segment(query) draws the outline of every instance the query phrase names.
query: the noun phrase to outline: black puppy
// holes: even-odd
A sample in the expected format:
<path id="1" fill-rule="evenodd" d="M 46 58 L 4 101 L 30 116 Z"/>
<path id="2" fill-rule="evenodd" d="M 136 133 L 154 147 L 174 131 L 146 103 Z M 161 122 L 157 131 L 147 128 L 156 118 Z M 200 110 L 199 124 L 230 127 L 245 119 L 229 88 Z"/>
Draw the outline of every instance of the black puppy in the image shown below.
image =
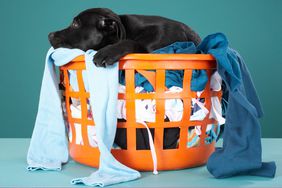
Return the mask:
<path id="1" fill-rule="evenodd" d="M 49 33 L 49 41 L 54 48 L 62 47 L 71 48 L 77 48 L 85 51 L 91 49 L 98 51 L 94 57 L 94 61 L 97 66 L 102 66 L 111 65 L 116 62 L 125 55 L 131 53 L 148 53 L 178 41 L 192 41 L 197 45 L 201 39 L 191 28 L 182 23 L 162 17 L 156 16 L 132 15 L 118 15 L 106 8 L 94 8 L 84 11 L 74 18 L 70 26 L 60 31 Z"/>
<path id="2" fill-rule="evenodd" d="M 77 48 L 85 51 L 91 49 L 98 51 L 94 57 L 94 63 L 98 66 L 102 66 L 111 65 L 116 62 L 125 55 L 131 53 L 147 53 L 166 46 L 177 41 L 191 41 L 198 45 L 201 40 L 199 36 L 190 28 L 184 24 L 179 22 L 162 17 L 156 16 L 132 15 L 118 15 L 108 9 L 102 8 L 95 8 L 84 11 L 74 18 L 72 24 L 68 27 L 60 31 L 49 33 L 49 41 L 54 48 L 62 47 L 71 48 Z M 179 137 L 179 128 L 169 128 L 164 131 L 164 149 L 175 148 Z M 136 132 L 137 143 L 137 149 L 149 149 L 148 136 L 147 131 L 143 129 Z M 116 135 L 115 141 L 121 148 L 126 149 L 126 132 L 122 129 L 118 129 Z"/>

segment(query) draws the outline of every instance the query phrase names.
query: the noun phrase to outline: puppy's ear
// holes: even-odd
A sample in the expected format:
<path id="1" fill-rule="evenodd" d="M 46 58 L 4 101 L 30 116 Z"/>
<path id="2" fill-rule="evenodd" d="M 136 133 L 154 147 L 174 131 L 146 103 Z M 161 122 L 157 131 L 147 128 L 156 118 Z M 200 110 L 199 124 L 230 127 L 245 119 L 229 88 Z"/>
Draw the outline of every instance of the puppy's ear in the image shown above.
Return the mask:
<path id="1" fill-rule="evenodd" d="M 116 28 L 117 24 L 115 20 L 107 18 L 106 18 L 99 20 L 98 27 L 101 29 L 109 31 L 114 31 Z"/>

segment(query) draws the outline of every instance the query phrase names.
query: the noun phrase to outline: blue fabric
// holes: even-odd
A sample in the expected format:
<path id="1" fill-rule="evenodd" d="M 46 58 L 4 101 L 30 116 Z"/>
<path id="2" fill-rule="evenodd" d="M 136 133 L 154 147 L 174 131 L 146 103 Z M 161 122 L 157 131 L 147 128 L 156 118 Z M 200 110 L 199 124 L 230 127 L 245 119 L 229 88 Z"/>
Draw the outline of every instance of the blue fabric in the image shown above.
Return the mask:
<path id="1" fill-rule="evenodd" d="M 30 171 L 39 170 L 61 170 L 62 163 L 66 163 L 68 160 L 68 141 L 66 137 L 66 133 L 64 120 L 62 112 L 61 103 L 61 97 L 60 93 L 58 89 L 58 83 L 55 72 L 54 65 L 61 66 L 69 62 L 74 58 L 79 55 L 84 54 L 84 52 L 80 50 L 72 50 L 72 53 L 65 56 L 66 49 L 60 49 L 56 50 L 61 53 L 53 53 L 56 51 L 51 47 L 47 54 L 43 78 L 41 88 L 39 104 L 35 125 L 32 136 L 27 156 L 28 167 L 26 168 Z"/>
<path id="2" fill-rule="evenodd" d="M 192 54 L 197 52 L 197 48 L 195 47 L 194 43 L 190 42 L 175 42 L 175 43 L 160 49 L 154 51 L 153 53 L 162 54 Z M 205 70 L 193 70 L 192 74 L 191 83 L 191 90 L 194 91 L 202 91 L 205 87 L 208 80 L 208 77 Z M 182 89 L 183 85 L 183 81 L 184 71 L 182 70 L 166 70 L 166 75 L 165 84 L 167 88 L 169 88 L 173 86 L 181 87 Z M 135 86 L 139 86 L 143 87 L 146 91 L 150 92 L 154 91 L 153 87 L 152 86 L 147 80 L 147 79 L 137 72 L 135 75 Z M 120 84 L 126 85 L 125 84 L 125 78 L 124 71 L 120 71 L 119 74 L 119 78 Z"/>
<path id="3" fill-rule="evenodd" d="M 207 165 L 209 172 L 217 178 L 224 178 L 239 175 L 252 175 L 268 177 L 274 177 L 275 175 L 276 167 L 274 162 L 264 163 L 261 158 L 261 138 L 259 118 L 263 116 L 263 111 L 249 72 L 243 60 L 236 51 L 228 47 L 228 42 L 225 36 L 221 33 L 217 33 L 206 37 L 198 47 L 198 50 L 206 54 L 212 54 L 215 58 L 217 62 L 217 69 L 225 84 L 229 94 L 228 99 L 228 105 L 226 111 L 226 121 L 223 136 L 223 147 L 217 148 L 208 160 Z"/>
<path id="4" fill-rule="evenodd" d="M 96 52 L 92 50 L 89 50 L 85 53 L 88 54 L 85 58 L 87 74 L 89 90 L 90 90 L 90 104 L 92 108 L 92 113 L 95 118 L 96 133 L 97 137 L 100 154 L 100 158 L 99 169 L 88 177 L 79 178 L 72 180 L 72 184 L 84 184 L 90 186 L 101 186 L 101 187 L 109 185 L 128 181 L 136 179 L 141 176 L 139 172 L 127 167 L 116 160 L 112 155 L 110 151 L 114 141 L 116 131 L 117 119 L 117 114 L 118 84 L 118 62 L 111 66 L 107 66 L 107 68 L 96 67 L 93 61 L 93 57 Z"/>
<path id="5" fill-rule="evenodd" d="M 91 50 L 86 52 L 76 49 L 70 49 L 60 48 L 55 50 L 52 48 L 47 52 L 46 62 L 41 89 L 38 112 L 32 137 L 27 157 L 28 167 L 26 168 L 30 171 L 41 170 L 61 170 L 62 163 L 66 163 L 68 159 L 68 142 L 66 136 L 65 125 L 62 111 L 60 94 L 58 88 L 58 83 L 53 65 L 61 66 L 69 62 L 77 56 L 85 54 L 87 80 L 90 93 L 90 98 L 92 113 L 95 117 L 95 122 L 97 134 L 98 145 L 100 152 L 100 165 L 99 169 L 88 177 L 72 179 L 72 184 L 83 184 L 91 186 L 104 186 L 127 181 L 133 180 L 140 177 L 140 173 L 121 164 L 111 155 L 110 150 L 114 140 L 116 128 L 116 113 L 118 86 L 118 63 L 111 67 L 103 68 L 97 68 L 92 61 L 95 51 Z"/>

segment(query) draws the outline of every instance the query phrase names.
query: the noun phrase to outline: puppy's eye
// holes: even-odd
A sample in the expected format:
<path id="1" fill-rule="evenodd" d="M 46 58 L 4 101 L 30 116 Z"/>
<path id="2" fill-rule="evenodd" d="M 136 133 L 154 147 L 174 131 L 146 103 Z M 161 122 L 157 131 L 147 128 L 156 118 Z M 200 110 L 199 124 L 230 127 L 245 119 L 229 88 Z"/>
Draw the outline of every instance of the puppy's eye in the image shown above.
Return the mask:
<path id="1" fill-rule="evenodd" d="M 79 28 L 80 24 L 76 21 L 73 21 L 71 25 L 71 27 L 75 29 Z"/>

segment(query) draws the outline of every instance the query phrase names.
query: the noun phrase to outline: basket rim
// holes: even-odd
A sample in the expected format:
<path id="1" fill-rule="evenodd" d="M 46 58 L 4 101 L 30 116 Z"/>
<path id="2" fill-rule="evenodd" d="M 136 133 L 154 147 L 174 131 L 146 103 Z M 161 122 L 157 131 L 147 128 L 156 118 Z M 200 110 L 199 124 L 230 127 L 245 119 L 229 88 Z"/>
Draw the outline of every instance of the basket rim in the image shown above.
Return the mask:
<path id="1" fill-rule="evenodd" d="M 185 61 L 190 60 L 197 61 L 197 60 L 201 61 L 205 60 L 206 61 L 215 61 L 215 58 L 210 54 L 151 54 L 145 53 L 147 54 L 136 53 L 132 53 L 134 54 L 128 54 L 120 59 L 120 61 L 133 60 L 141 60 L 154 61 L 158 60 L 165 61 L 163 60 L 168 61 L 172 60 L 177 61 Z M 80 55 L 72 60 L 74 62 L 79 62 L 83 61 L 84 63 L 84 55 Z"/>

